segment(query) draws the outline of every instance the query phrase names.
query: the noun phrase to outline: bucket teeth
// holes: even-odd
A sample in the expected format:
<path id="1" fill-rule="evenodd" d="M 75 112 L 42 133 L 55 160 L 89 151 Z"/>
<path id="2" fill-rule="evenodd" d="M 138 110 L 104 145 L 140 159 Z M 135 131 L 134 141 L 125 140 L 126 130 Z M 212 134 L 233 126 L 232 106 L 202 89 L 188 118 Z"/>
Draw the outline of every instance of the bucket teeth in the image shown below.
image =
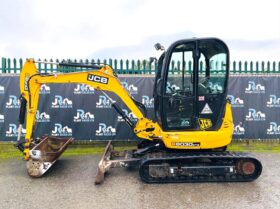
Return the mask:
<path id="1" fill-rule="evenodd" d="M 48 162 L 38 161 L 31 159 L 28 161 L 27 162 L 27 170 L 29 175 L 33 177 L 40 177 L 56 162 Z"/>

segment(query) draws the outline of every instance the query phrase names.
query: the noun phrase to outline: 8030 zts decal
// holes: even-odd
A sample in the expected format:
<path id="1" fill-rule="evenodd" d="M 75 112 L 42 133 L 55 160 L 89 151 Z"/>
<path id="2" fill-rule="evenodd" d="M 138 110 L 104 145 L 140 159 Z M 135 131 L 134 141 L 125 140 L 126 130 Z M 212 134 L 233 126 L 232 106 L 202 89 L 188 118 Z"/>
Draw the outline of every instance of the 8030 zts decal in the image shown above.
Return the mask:
<path id="1" fill-rule="evenodd" d="M 172 146 L 187 147 L 199 147 L 200 145 L 200 143 L 198 142 L 172 142 L 171 144 Z"/>

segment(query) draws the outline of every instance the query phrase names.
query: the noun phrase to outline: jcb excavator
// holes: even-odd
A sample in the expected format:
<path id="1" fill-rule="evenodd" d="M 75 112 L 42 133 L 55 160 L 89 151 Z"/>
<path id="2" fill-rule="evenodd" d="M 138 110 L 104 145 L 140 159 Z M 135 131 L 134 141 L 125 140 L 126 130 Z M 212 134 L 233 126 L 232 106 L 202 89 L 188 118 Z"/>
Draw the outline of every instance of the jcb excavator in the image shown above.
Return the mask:
<path id="1" fill-rule="evenodd" d="M 184 182 L 241 182 L 252 181 L 258 178 L 262 171 L 262 166 L 259 160 L 245 153 L 226 152 L 226 147 L 231 143 L 233 130 L 233 122 L 230 102 L 227 98 L 227 90 L 229 74 L 229 50 L 224 42 L 216 38 L 190 39 L 176 41 L 166 51 L 162 45 L 156 43 L 155 47 L 163 52 L 158 61 L 155 78 L 153 95 L 156 122 L 146 118 L 144 105 L 136 100 L 127 92 L 110 66 L 105 64 L 101 65 L 65 62 L 58 63 L 59 66 L 76 67 L 82 72 L 58 73 L 39 73 L 36 68 L 36 62 L 31 59 L 26 61 L 20 75 L 21 106 L 19 118 L 19 132 L 17 146 L 24 154 L 24 158 L 27 162 L 27 169 L 30 176 L 38 177 L 43 175 L 55 162 L 73 139 L 64 139 L 45 136 L 38 139 L 33 139 L 33 133 L 35 122 L 35 116 L 38 106 L 40 86 L 44 84 L 59 83 L 81 83 L 89 85 L 101 92 L 110 100 L 114 109 L 120 114 L 136 136 L 142 139 L 135 150 L 118 152 L 114 150 L 111 140 L 107 145 L 98 166 L 95 183 L 99 184 L 104 181 L 104 174 L 114 167 L 127 167 L 136 166 L 139 170 L 139 174 L 142 180 L 149 183 Z M 137 122 L 132 121 L 122 110 L 115 101 L 108 96 L 107 91 L 115 93 L 125 104 L 130 111 L 136 116 Z M 26 133 L 25 140 L 20 139 L 21 128 L 26 118 Z"/>

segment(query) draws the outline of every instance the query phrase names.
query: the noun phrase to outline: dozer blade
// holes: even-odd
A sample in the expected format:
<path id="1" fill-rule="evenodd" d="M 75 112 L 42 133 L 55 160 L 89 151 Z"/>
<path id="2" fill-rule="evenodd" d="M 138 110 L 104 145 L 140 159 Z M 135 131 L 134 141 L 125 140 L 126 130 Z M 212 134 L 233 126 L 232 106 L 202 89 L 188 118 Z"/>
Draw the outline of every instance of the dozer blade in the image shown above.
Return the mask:
<path id="1" fill-rule="evenodd" d="M 109 170 L 111 166 L 110 159 L 111 161 L 111 156 L 113 149 L 112 141 L 109 141 L 105 149 L 100 161 L 98 165 L 98 168 L 97 173 L 95 179 L 95 184 L 99 184 L 103 183 L 104 179 L 105 172 Z"/>
<path id="2" fill-rule="evenodd" d="M 41 139 L 40 143 L 39 143 L 34 147 L 30 150 L 30 158 L 27 162 L 27 170 L 29 175 L 33 177 L 41 177 L 46 171 L 50 169 L 58 159 L 62 153 L 66 150 L 67 146 L 75 139 L 73 138 L 64 138 L 50 137 L 46 136 Z"/>
<path id="3" fill-rule="evenodd" d="M 111 141 L 109 141 L 106 147 L 99 163 L 97 173 L 95 179 L 95 184 L 100 184 L 104 182 L 105 173 L 111 169 L 111 168 L 120 167 L 132 167 L 139 166 L 140 161 L 141 159 L 140 158 L 132 157 L 132 150 L 130 151 L 115 151 Z"/>

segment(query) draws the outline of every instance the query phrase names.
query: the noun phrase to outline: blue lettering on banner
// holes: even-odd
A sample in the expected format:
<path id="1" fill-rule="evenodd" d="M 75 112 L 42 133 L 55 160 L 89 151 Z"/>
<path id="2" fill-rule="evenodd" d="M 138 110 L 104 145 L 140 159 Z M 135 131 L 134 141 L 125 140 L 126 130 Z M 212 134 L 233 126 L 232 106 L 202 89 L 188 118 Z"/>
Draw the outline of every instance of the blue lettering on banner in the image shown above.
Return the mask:
<path id="1" fill-rule="evenodd" d="M 17 137 L 18 133 L 18 129 L 16 124 L 9 124 L 9 127 L 7 131 L 6 132 L 6 137 Z M 25 136 L 26 133 L 26 129 L 22 129 L 22 136 Z"/>
<path id="2" fill-rule="evenodd" d="M 41 84 L 40 90 L 40 94 L 50 94 L 50 90 L 51 92 L 50 87 L 51 86 L 49 86 L 45 84 L 43 84 L 42 86 Z"/>
<path id="3" fill-rule="evenodd" d="M 110 100 L 105 96 L 101 95 L 100 94 L 99 99 L 96 103 L 96 108 L 111 108 L 111 104 Z"/>
<path id="4" fill-rule="evenodd" d="M 245 133 L 245 128 L 244 128 L 242 123 L 240 122 L 238 125 L 234 126 L 234 130 L 233 134 L 236 135 L 244 135 Z"/>
<path id="5" fill-rule="evenodd" d="M 244 107 L 244 100 L 238 97 L 235 98 L 233 95 L 228 95 L 228 99 L 229 98 L 231 102 L 231 106 L 234 107 Z"/>
<path id="6" fill-rule="evenodd" d="M 280 107 L 280 98 L 277 98 L 276 95 L 271 95 L 270 94 L 269 99 L 266 104 L 267 104 L 267 107 Z"/>
<path id="7" fill-rule="evenodd" d="M 64 98 L 63 97 L 59 95 L 55 95 L 54 103 L 53 101 L 51 107 L 52 108 L 72 108 L 72 104 L 73 104 L 71 100 L 67 98 L 62 99 Z"/>
<path id="8" fill-rule="evenodd" d="M 95 90 L 92 86 L 84 84 L 77 84 L 76 89 L 75 87 L 73 93 L 76 94 L 94 94 L 95 92 Z"/>
<path id="9" fill-rule="evenodd" d="M 248 81 L 248 85 L 245 89 L 245 93 L 250 93 L 248 94 L 253 93 L 265 93 L 265 86 L 261 85 L 262 84 L 257 84 L 253 81 Z"/>
<path id="10" fill-rule="evenodd" d="M 45 112 L 40 113 L 39 109 L 38 111 L 37 109 L 36 116 L 36 122 L 50 122 L 50 115 Z"/>
<path id="11" fill-rule="evenodd" d="M 0 94 L 4 94 L 5 92 L 5 87 L 0 85 Z"/>
<path id="12" fill-rule="evenodd" d="M 96 129 L 96 136 L 115 136 L 116 134 L 116 129 L 111 126 L 108 126 L 104 123 L 99 123 L 99 127 L 97 131 Z"/>
<path id="13" fill-rule="evenodd" d="M 265 113 L 260 112 L 262 111 L 256 111 L 255 109 L 251 108 L 249 108 L 248 114 L 246 116 L 246 121 L 264 121 L 266 120 L 266 116 Z"/>
<path id="14" fill-rule="evenodd" d="M 280 125 L 276 125 L 278 124 L 275 122 L 270 122 L 269 128 L 267 130 L 267 135 L 279 135 L 280 133 Z"/>
<path id="15" fill-rule="evenodd" d="M 125 114 L 131 121 L 136 122 L 137 121 L 137 117 L 131 112 L 127 112 L 129 111 L 126 109 L 122 109 L 122 110 Z M 124 122 L 124 120 L 120 114 L 117 119 L 118 122 Z"/>
<path id="16" fill-rule="evenodd" d="M 61 126 L 63 125 L 59 123 L 55 123 L 54 129 L 52 130 L 51 135 L 54 136 L 72 136 L 72 129 L 70 127 L 66 126 Z"/>
<path id="17" fill-rule="evenodd" d="M 4 123 L 4 119 L 5 119 L 4 115 L 0 114 L 0 123 Z"/>
<path id="18" fill-rule="evenodd" d="M 128 84 L 128 82 L 121 82 L 122 86 L 128 91 L 130 95 L 137 94 L 138 94 L 138 87 L 137 87 L 132 84 Z"/>
<path id="19" fill-rule="evenodd" d="M 73 121 L 76 122 L 94 122 L 94 114 L 90 113 L 91 112 L 86 112 L 82 109 L 77 109 L 76 115 L 74 117 Z"/>
<path id="20" fill-rule="evenodd" d="M 6 103 L 6 108 L 8 109 L 12 108 L 10 109 L 15 108 L 20 108 L 20 100 L 14 95 L 9 95 L 9 99 Z"/>
<path id="21" fill-rule="evenodd" d="M 154 108 L 154 98 L 149 98 L 149 96 L 145 95 L 143 95 L 142 98 L 142 104 L 145 105 L 146 108 Z"/>

